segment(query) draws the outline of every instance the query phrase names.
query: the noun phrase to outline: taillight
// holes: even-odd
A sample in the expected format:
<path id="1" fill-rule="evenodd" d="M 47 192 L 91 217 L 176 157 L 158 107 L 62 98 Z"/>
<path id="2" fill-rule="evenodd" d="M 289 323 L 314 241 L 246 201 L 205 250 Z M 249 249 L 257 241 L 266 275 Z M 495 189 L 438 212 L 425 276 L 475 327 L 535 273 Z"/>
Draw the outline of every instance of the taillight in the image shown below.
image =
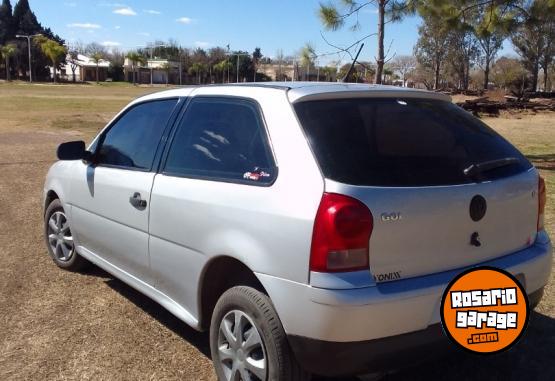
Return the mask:
<path id="1" fill-rule="evenodd" d="M 538 232 L 544 229 L 544 221 L 546 201 L 546 186 L 545 181 L 543 177 L 539 176 L 538 189 L 538 211 L 537 230 Z"/>
<path id="2" fill-rule="evenodd" d="M 310 270 L 318 272 L 342 272 L 369 269 L 369 242 L 373 226 L 373 219 L 370 211 L 362 202 L 347 196 L 330 193 L 324 193 L 317 212 L 313 232 L 310 261 Z"/>

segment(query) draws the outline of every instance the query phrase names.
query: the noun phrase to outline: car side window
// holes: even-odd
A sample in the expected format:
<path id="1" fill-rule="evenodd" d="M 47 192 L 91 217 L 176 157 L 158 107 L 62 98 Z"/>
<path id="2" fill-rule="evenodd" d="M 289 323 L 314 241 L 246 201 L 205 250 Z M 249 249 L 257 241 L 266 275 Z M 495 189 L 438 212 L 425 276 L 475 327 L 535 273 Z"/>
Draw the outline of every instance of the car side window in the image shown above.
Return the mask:
<path id="1" fill-rule="evenodd" d="M 167 99 L 148 102 L 134 106 L 114 123 L 100 140 L 100 147 L 97 153 L 96 164 L 143 170 L 151 170 L 157 149 L 165 128 L 178 99 Z"/>
<path id="2" fill-rule="evenodd" d="M 260 111 L 254 102 L 237 98 L 213 97 L 199 97 L 192 100 L 178 126 L 167 157 L 164 173 L 171 175 L 235 182 L 243 182 L 255 185 L 271 184 L 276 176 L 276 171 Z"/>

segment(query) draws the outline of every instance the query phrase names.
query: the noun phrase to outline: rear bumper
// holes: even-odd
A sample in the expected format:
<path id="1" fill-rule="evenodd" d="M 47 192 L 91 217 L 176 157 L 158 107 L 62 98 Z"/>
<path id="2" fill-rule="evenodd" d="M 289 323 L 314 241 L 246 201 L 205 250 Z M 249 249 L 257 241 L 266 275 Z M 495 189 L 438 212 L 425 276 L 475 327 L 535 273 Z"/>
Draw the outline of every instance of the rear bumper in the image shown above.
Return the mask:
<path id="1" fill-rule="evenodd" d="M 267 291 L 279 315 L 286 332 L 293 342 L 298 341 L 296 337 L 306 339 L 310 342 L 318 342 L 316 352 L 323 356 L 327 355 L 322 352 L 328 345 L 321 342 L 352 346 L 356 342 L 367 342 L 420 332 L 426 332 L 441 321 L 439 313 L 442 293 L 449 282 L 458 274 L 468 268 L 461 268 L 455 270 L 414 278 L 376 284 L 368 287 L 335 289 L 314 287 L 309 285 L 294 282 L 264 274 L 257 273 L 258 277 Z M 552 258 L 552 246 L 546 232 L 540 232 L 534 245 L 524 250 L 476 265 L 486 265 L 504 269 L 521 280 L 528 294 L 532 294 L 547 284 L 550 275 Z M 301 359 L 308 361 L 315 350 L 300 350 L 309 346 L 297 343 L 293 346 Z M 385 347 L 395 347 L 397 351 L 404 347 L 402 338 L 400 346 L 389 344 Z M 324 357 L 319 357 L 319 362 L 325 362 Z"/>
<path id="2" fill-rule="evenodd" d="M 353 375 L 410 366 L 426 360 L 437 359 L 446 354 L 450 353 L 455 348 L 448 340 L 439 324 L 434 324 L 423 330 L 374 340 L 350 342 L 330 342 L 292 335 L 288 336 L 289 342 L 298 360 L 306 370 L 312 373 L 328 376 L 334 376 Z M 532 308 L 538 304 L 543 294 L 543 287 L 529 295 L 529 302 Z"/>
<path id="3" fill-rule="evenodd" d="M 422 361 L 446 354 L 453 348 L 449 343 L 441 328 L 440 324 L 436 324 L 423 330 L 385 338 L 368 341 L 348 342 L 333 342 L 310 339 L 298 336 L 288 336 L 289 342 L 295 354 L 297 359 L 304 369 L 312 373 L 332 377 L 368 373 L 380 370 L 393 369 L 403 366 L 410 366 Z"/>

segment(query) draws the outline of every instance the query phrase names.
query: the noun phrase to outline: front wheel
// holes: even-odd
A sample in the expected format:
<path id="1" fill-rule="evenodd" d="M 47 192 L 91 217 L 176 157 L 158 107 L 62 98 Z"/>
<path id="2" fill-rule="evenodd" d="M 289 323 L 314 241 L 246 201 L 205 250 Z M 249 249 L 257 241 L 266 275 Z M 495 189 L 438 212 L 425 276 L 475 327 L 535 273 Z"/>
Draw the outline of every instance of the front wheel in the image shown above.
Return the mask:
<path id="1" fill-rule="evenodd" d="M 210 331 L 210 341 L 211 353 L 218 379 L 222 381 L 275 381 L 302 381 L 309 380 L 310 376 L 300 368 L 290 348 L 284 331 L 277 314 L 268 296 L 253 288 L 244 286 L 238 286 L 230 289 L 223 294 L 218 301 L 213 313 Z"/>
<path id="2" fill-rule="evenodd" d="M 86 265 L 87 261 L 76 253 L 68 218 L 62 205 L 59 199 L 55 199 L 48 206 L 45 213 L 44 224 L 45 238 L 49 254 L 57 266 L 68 270 L 75 271 L 82 269 Z"/>

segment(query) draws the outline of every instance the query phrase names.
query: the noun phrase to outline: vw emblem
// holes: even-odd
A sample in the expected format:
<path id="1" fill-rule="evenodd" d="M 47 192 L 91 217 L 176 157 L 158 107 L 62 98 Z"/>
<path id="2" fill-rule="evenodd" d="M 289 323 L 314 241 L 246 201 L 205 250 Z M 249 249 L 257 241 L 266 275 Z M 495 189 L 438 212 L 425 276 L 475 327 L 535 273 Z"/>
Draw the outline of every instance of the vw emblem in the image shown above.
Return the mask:
<path id="1" fill-rule="evenodd" d="M 486 213 L 487 209 L 487 204 L 485 198 L 480 195 L 477 195 L 472 198 L 469 209 L 470 216 L 473 221 L 478 221 L 482 219 Z"/>

